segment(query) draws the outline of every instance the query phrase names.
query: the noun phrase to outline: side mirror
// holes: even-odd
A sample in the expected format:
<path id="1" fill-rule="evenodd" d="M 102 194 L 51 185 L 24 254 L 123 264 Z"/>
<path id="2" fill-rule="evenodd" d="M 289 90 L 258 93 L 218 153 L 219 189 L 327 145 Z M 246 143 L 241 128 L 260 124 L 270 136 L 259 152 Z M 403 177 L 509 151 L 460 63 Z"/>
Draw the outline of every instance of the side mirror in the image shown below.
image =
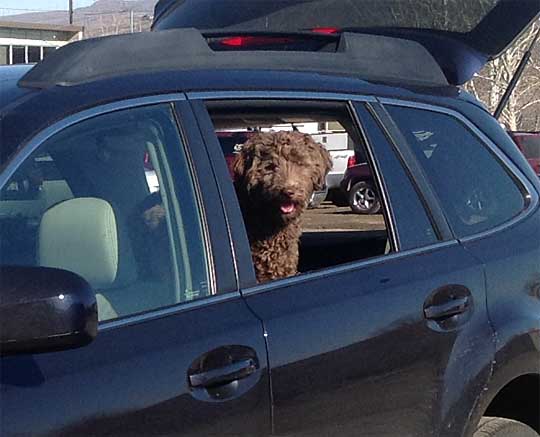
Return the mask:
<path id="1" fill-rule="evenodd" d="M 0 266 L 0 352 L 2 356 L 15 354 L 47 352 L 81 347 L 91 342 L 96 336 L 98 323 L 96 298 L 91 286 L 81 277 L 71 272 L 59 269 L 40 267 Z"/>

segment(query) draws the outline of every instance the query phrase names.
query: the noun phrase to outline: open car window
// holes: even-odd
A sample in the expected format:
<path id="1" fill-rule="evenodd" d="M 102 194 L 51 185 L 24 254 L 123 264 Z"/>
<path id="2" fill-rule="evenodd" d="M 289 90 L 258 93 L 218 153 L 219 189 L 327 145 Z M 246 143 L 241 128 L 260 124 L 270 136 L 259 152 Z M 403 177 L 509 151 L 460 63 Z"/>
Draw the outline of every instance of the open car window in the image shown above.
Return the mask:
<path id="1" fill-rule="evenodd" d="M 270 134 L 280 138 L 286 143 L 293 141 L 288 135 L 292 133 L 306 136 L 326 150 L 331 160 L 331 168 L 326 175 L 324 187 L 309 184 L 310 195 L 298 221 L 301 228 L 299 243 L 298 273 L 305 273 L 384 255 L 397 249 L 397 240 L 390 230 L 389 209 L 385 203 L 387 198 L 380 184 L 381 179 L 368 148 L 373 143 L 384 140 L 374 132 L 369 139 L 353 121 L 351 110 L 346 103 L 332 102 L 253 100 L 243 101 L 207 101 L 207 107 L 238 196 L 253 254 L 255 241 L 266 226 L 271 226 L 273 214 L 283 214 L 277 209 L 282 208 L 284 198 L 295 172 L 301 173 L 303 168 L 295 167 L 290 176 L 281 168 L 288 166 L 288 162 L 280 161 L 284 145 L 277 141 L 268 146 L 257 143 L 263 135 Z M 397 228 L 416 235 L 403 238 L 403 248 L 419 247 L 437 241 L 427 217 L 418 216 Z M 423 208 L 419 201 L 411 198 L 417 194 L 409 187 L 410 191 L 403 187 L 393 189 L 409 198 L 409 215 L 416 215 L 416 208 Z M 241 174 L 236 166 L 247 144 L 256 151 L 241 166 Z M 398 185 L 409 184 L 405 175 L 396 170 L 394 177 L 388 176 L 389 182 Z M 369 130 L 379 130 L 372 120 Z M 254 222 L 250 219 L 254 212 L 258 217 Z M 250 193 L 246 200 L 243 194 L 246 189 Z M 295 195 L 291 189 L 293 200 Z"/>

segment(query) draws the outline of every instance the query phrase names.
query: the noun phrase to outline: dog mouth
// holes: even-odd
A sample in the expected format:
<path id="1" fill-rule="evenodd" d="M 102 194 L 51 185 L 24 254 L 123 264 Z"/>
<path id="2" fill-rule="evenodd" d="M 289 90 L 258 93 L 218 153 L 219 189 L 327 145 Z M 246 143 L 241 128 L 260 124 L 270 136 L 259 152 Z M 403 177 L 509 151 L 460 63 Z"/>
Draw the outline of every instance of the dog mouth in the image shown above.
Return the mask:
<path id="1" fill-rule="evenodd" d="M 287 215 L 291 214 L 295 212 L 297 207 L 295 203 L 291 201 L 285 201 L 280 204 L 280 210 L 283 214 Z"/>

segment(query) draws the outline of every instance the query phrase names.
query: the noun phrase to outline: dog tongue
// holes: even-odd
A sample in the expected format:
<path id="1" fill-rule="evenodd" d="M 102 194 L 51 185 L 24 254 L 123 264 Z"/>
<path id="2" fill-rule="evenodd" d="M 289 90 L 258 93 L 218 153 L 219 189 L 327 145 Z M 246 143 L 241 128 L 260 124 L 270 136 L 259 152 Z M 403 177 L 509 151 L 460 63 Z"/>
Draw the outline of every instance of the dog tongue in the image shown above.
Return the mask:
<path id="1" fill-rule="evenodd" d="M 293 202 L 286 202 L 282 204 L 281 204 L 280 208 L 281 210 L 284 214 L 288 214 L 293 212 L 295 208 L 295 206 Z"/>

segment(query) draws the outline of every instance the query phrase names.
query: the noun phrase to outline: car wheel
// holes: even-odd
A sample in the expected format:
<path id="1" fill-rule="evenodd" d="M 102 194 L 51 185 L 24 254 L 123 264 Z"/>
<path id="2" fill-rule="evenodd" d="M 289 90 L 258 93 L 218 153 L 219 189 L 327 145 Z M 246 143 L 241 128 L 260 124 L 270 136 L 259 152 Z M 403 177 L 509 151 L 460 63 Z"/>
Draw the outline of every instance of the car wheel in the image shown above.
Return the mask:
<path id="1" fill-rule="evenodd" d="M 353 212 L 360 214 L 375 214 L 379 212 L 381 208 L 380 200 L 376 191 L 372 184 L 366 181 L 362 181 L 354 184 L 349 193 L 349 205 Z"/>
<path id="2" fill-rule="evenodd" d="M 483 417 L 479 423 L 477 429 L 473 435 L 473 437 L 539 437 L 539 434 L 523 423 L 509 419 L 497 417 Z"/>

